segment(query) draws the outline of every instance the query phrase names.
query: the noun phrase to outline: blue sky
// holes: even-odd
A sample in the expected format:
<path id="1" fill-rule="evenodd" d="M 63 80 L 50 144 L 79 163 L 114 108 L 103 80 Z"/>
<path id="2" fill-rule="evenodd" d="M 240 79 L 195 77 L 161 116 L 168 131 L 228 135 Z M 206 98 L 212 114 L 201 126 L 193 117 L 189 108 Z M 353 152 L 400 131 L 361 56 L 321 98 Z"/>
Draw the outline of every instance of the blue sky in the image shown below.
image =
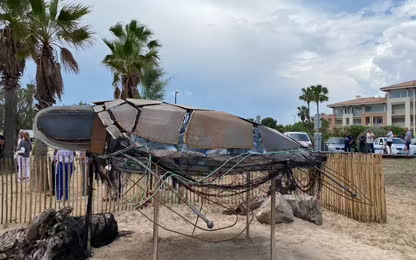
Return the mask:
<path id="1" fill-rule="evenodd" d="M 89 49 L 74 52 L 81 71 L 78 75 L 64 74 L 65 89 L 61 104 L 71 104 L 111 99 L 113 91 L 111 73 L 101 62 L 108 51 L 100 39 L 110 36 L 108 28 L 118 22 L 126 23 L 135 18 L 150 27 L 163 46 L 160 51 L 161 63 L 170 79 L 166 94 L 165 101 L 173 103 L 175 90 L 179 92 L 178 103 L 228 112 L 244 117 L 269 116 L 276 118 L 280 124 L 293 123 L 297 106 L 304 105 L 298 99 L 301 88 L 320 83 L 330 89 L 330 103 L 361 96 L 373 96 L 382 95 L 378 89 L 386 85 L 414 79 L 416 52 L 416 1 L 326 0 L 148 0 L 80 0 L 67 2 L 81 2 L 92 7 L 92 13 L 82 22 L 91 25 L 95 33 L 95 45 Z M 33 63 L 29 63 L 22 84 L 35 80 L 35 70 Z M 324 103 L 324 111 L 329 111 Z"/>

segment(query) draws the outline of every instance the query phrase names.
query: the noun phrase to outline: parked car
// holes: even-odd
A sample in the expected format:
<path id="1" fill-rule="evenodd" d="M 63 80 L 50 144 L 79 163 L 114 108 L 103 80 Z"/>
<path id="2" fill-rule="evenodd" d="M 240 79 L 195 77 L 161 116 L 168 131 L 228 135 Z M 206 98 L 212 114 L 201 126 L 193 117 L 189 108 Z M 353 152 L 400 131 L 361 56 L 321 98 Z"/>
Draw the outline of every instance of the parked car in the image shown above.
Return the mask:
<path id="1" fill-rule="evenodd" d="M 312 143 L 310 138 L 307 133 L 301 132 L 285 132 L 284 134 L 289 137 L 295 140 L 300 143 L 303 147 L 308 148 L 312 148 Z"/>
<path id="2" fill-rule="evenodd" d="M 412 139 L 411 141 L 410 148 L 410 155 L 416 155 L 416 139 Z"/>
<path id="3" fill-rule="evenodd" d="M 392 146 L 392 154 L 407 154 L 407 151 L 405 151 L 405 144 L 403 140 L 404 139 L 397 138 L 393 138 Z M 386 137 L 378 137 L 374 142 L 374 147 L 375 153 L 382 154 L 386 153 L 386 149 L 387 139 Z"/>
<path id="4" fill-rule="evenodd" d="M 341 137 L 330 137 L 326 143 L 327 149 L 327 151 L 332 152 L 343 152 L 345 147 L 345 139 Z"/>

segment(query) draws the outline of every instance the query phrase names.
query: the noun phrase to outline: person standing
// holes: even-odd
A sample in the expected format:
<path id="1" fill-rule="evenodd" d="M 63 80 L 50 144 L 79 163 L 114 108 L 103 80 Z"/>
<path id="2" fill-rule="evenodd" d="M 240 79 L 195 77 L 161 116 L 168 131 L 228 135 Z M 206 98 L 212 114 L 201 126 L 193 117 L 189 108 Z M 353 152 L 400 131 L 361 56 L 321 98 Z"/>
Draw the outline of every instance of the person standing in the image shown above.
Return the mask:
<path id="1" fill-rule="evenodd" d="M 359 148 L 361 153 L 365 153 L 366 151 L 366 137 L 365 135 L 361 135 L 359 138 Z"/>
<path id="2" fill-rule="evenodd" d="M 20 153 L 16 153 L 15 156 L 15 160 L 17 160 L 18 176 L 18 180 L 20 181 L 22 175 L 21 174 L 21 165 L 20 165 L 22 161 Z M 22 130 L 20 130 L 18 136 L 17 147 L 17 151 L 20 144 L 20 143 L 24 138 L 24 131 Z"/>
<path id="3" fill-rule="evenodd" d="M 4 157 L 2 155 L 4 147 L 5 140 L 3 135 L 0 134 L 0 158 Z"/>
<path id="4" fill-rule="evenodd" d="M 374 153 L 374 140 L 375 136 L 373 132 L 369 129 L 366 134 L 366 140 L 367 148 L 367 152 L 372 153 Z"/>
<path id="5" fill-rule="evenodd" d="M 18 174 L 18 181 L 22 180 L 26 180 L 28 183 L 30 180 L 30 153 L 32 149 L 32 146 L 30 141 L 30 137 L 28 132 L 24 132 L 23 134 L 23 138 L 19 143 L 18 150 L 16 154 L 20 162 Z"/>
<path id="6" fill-rule="evenodd" d="M 352 138 L 351 134 L 347 134 L 344 140 L 345 148 L 344 146 L 344 151 L 347 152 L 351 152 L 352 150 L 351 151 L 351 146 L 353 142 L 353 138 Z"/>
<path id="7" fill-rule="evenodd" d="M 394 136 L 392 131 L 390 127 L 388 130 L 387 136 L 386 134 L 387 140 L 387 144 L 386 149 L 387 147 L 387 153 L 390 154 L 392 153 L 392 148 L 393 138 Z"/>
<path id="8" fill-rule="evenodd" d="M 412 132 L 409 127 L 407 130 L 404 138 L 405 146 L 406 151 L 410 151 L 410 146 L 412 138 Z"/>
<path id="9" fill-rule="evenodd" d="M 58 150 L 55 155 L 56 165 L 56 178 L 55 176 L 56 185 L 55 189 L 56 199 L 61 200 L 64 196 L 64 200 L 68 200 L 69 196 L 69 186 L 71 175 L 72 177 L 73 168 L 74 152 L 67 150 Z"/>

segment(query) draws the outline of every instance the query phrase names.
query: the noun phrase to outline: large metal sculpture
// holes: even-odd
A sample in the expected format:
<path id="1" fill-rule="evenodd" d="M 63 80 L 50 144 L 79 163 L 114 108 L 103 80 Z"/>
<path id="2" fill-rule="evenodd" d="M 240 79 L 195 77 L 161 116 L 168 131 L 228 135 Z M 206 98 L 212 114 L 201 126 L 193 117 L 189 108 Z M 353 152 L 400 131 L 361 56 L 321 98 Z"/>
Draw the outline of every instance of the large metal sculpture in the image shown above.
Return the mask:
<path id="1" fill-rule="evenodd" d="M 297 168 L 307 169 L 313 182 L 301 187 L 299 182 L 294 186 L 307 192 L 313 189 L 320 189 L 322 182 L 322 173 L 321 166 L 324 159 L 322 155 L 303 148 L 300 144 L 275 130 L 227 113 L 164 103 L 158 101 L 133 99 L 100 102 L 96 102 L 94 106 L 77 106 L 53 107 L 40 111 L 35 120 L 34 128 L 35 136 L 50 146 L 56 148 L 90 152 L 95 171 L 116 191 L 116 196 L 121 196 L 121 185 L 112 177 L 123 172 L 145 174 L 154 179 L 152 190 L 145 199 L 135 205 L 139 209 L 149 201 L 155 199 L 155 216 L 157 216 L 158 205 L 157 192 L 162 185 L 166 185 L 174 192 L 206 223 L 209 229 L 213 229 L 214 224 L 193 205 L 187 202 L 176 189 L 166 182 L 169 177 L 175 184 L 196 193 L 207 199 L 220 195 L 225 189 L 227 196 L 245 193 L 271 180 L 272 201 L 273 200 L 276 180 L 287 178 L 294 181 L 292 169 Z M 214 181 L 226 175 L 245 173 L 248 177 L 245 183 L 231 184 L 219 184 Z M 267 173 L 255 178 L 250 178 L 249 172 L 260 171 Z M 206 187 L 211 192 L 201 191 L 199 187 Z M 155 218 L 155 234 L 159 224 Z M 341 187 L 343 192 L 349 189 Z"/>

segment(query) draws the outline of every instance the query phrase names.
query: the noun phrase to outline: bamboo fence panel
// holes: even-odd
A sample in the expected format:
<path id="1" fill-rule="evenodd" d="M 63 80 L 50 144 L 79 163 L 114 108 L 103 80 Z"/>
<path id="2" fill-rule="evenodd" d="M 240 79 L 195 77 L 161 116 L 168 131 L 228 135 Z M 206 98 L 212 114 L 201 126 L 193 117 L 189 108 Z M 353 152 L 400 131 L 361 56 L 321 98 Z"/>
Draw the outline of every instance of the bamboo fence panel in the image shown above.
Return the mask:
<path id="1" fill-rule="evenodd" d="M 45 157 L 32 157 L 31 162 L 31 177 L 30 182 L 18 181 L 16 166 L 13 159 L 0 159 L 0 166 L 0 207 L 0 223 L 28 223 L 45 208 L 52 208 L 59 209 L 67 205 L 74 207 L 72 215 L 77 216 L 85 216 L 86 210 L 87 194 L 85 194 L 88 175 L 88 164 L 77 157 L 74 160 L 75 171 L 62 174 L 63 190 L 61 191 L 62 199 L 57 199 L 59 182 L 57 169 L 52 170 L 53 159 Z M 367 205 L 356 202 L 352 202 L 324 187 L 320 195 L 321 205 L 327 209 L 354 219 L 365 222 L 386 222 L 387 213 L 385 195 L 383 164 L 381 155 L 367 154 L 330 154 L 327 159 L 326 166 L 334 170 L 337 177 L 358 188 L 369 200 L 371 204 Z M 121 184 L 120 193 L 110 193 L 100 179 L 93 180 L 94 195 L 93 200 L 93 213 L 135 210 L 135 206 L 153 192 L 153 180 L 147 176 L 138 174 L 126 174 L 118 178 Z M 196 204 L 213 204 L 209 200 L 230 207 L 235 207 L 245 201 L 246 195 L 242 194 L 233 196 L 218 196 L 206 198 L 190 191 L 179 185 L 176 190 L 190 202 Z M 174 193 L 164 183 L 159 190 L 161 202 L 168 204 L 175 204 L 182 203 Z M 220 177 L 215 183 L 220 184 L 241 184 L 245 182 L 245 174 Z M 266 183 L 251 191 L 251 199 L 266 195 L 270 185 Z M 220 195 L 227 195 L 231 192 L 197 187 L 193 185 L 194 189 L 209 193 L 216 192 Z M 300 173 L 298 180 L 304 184 L 308 182 L 307 175 Z M 269 173 L 264 172 L 251 172 L 252 179 Z M 65 200 L 65 178 L 68 178 L 68 200 Z M 166 182 L 173 187 L 173 180 L 169 177 Z"/>

